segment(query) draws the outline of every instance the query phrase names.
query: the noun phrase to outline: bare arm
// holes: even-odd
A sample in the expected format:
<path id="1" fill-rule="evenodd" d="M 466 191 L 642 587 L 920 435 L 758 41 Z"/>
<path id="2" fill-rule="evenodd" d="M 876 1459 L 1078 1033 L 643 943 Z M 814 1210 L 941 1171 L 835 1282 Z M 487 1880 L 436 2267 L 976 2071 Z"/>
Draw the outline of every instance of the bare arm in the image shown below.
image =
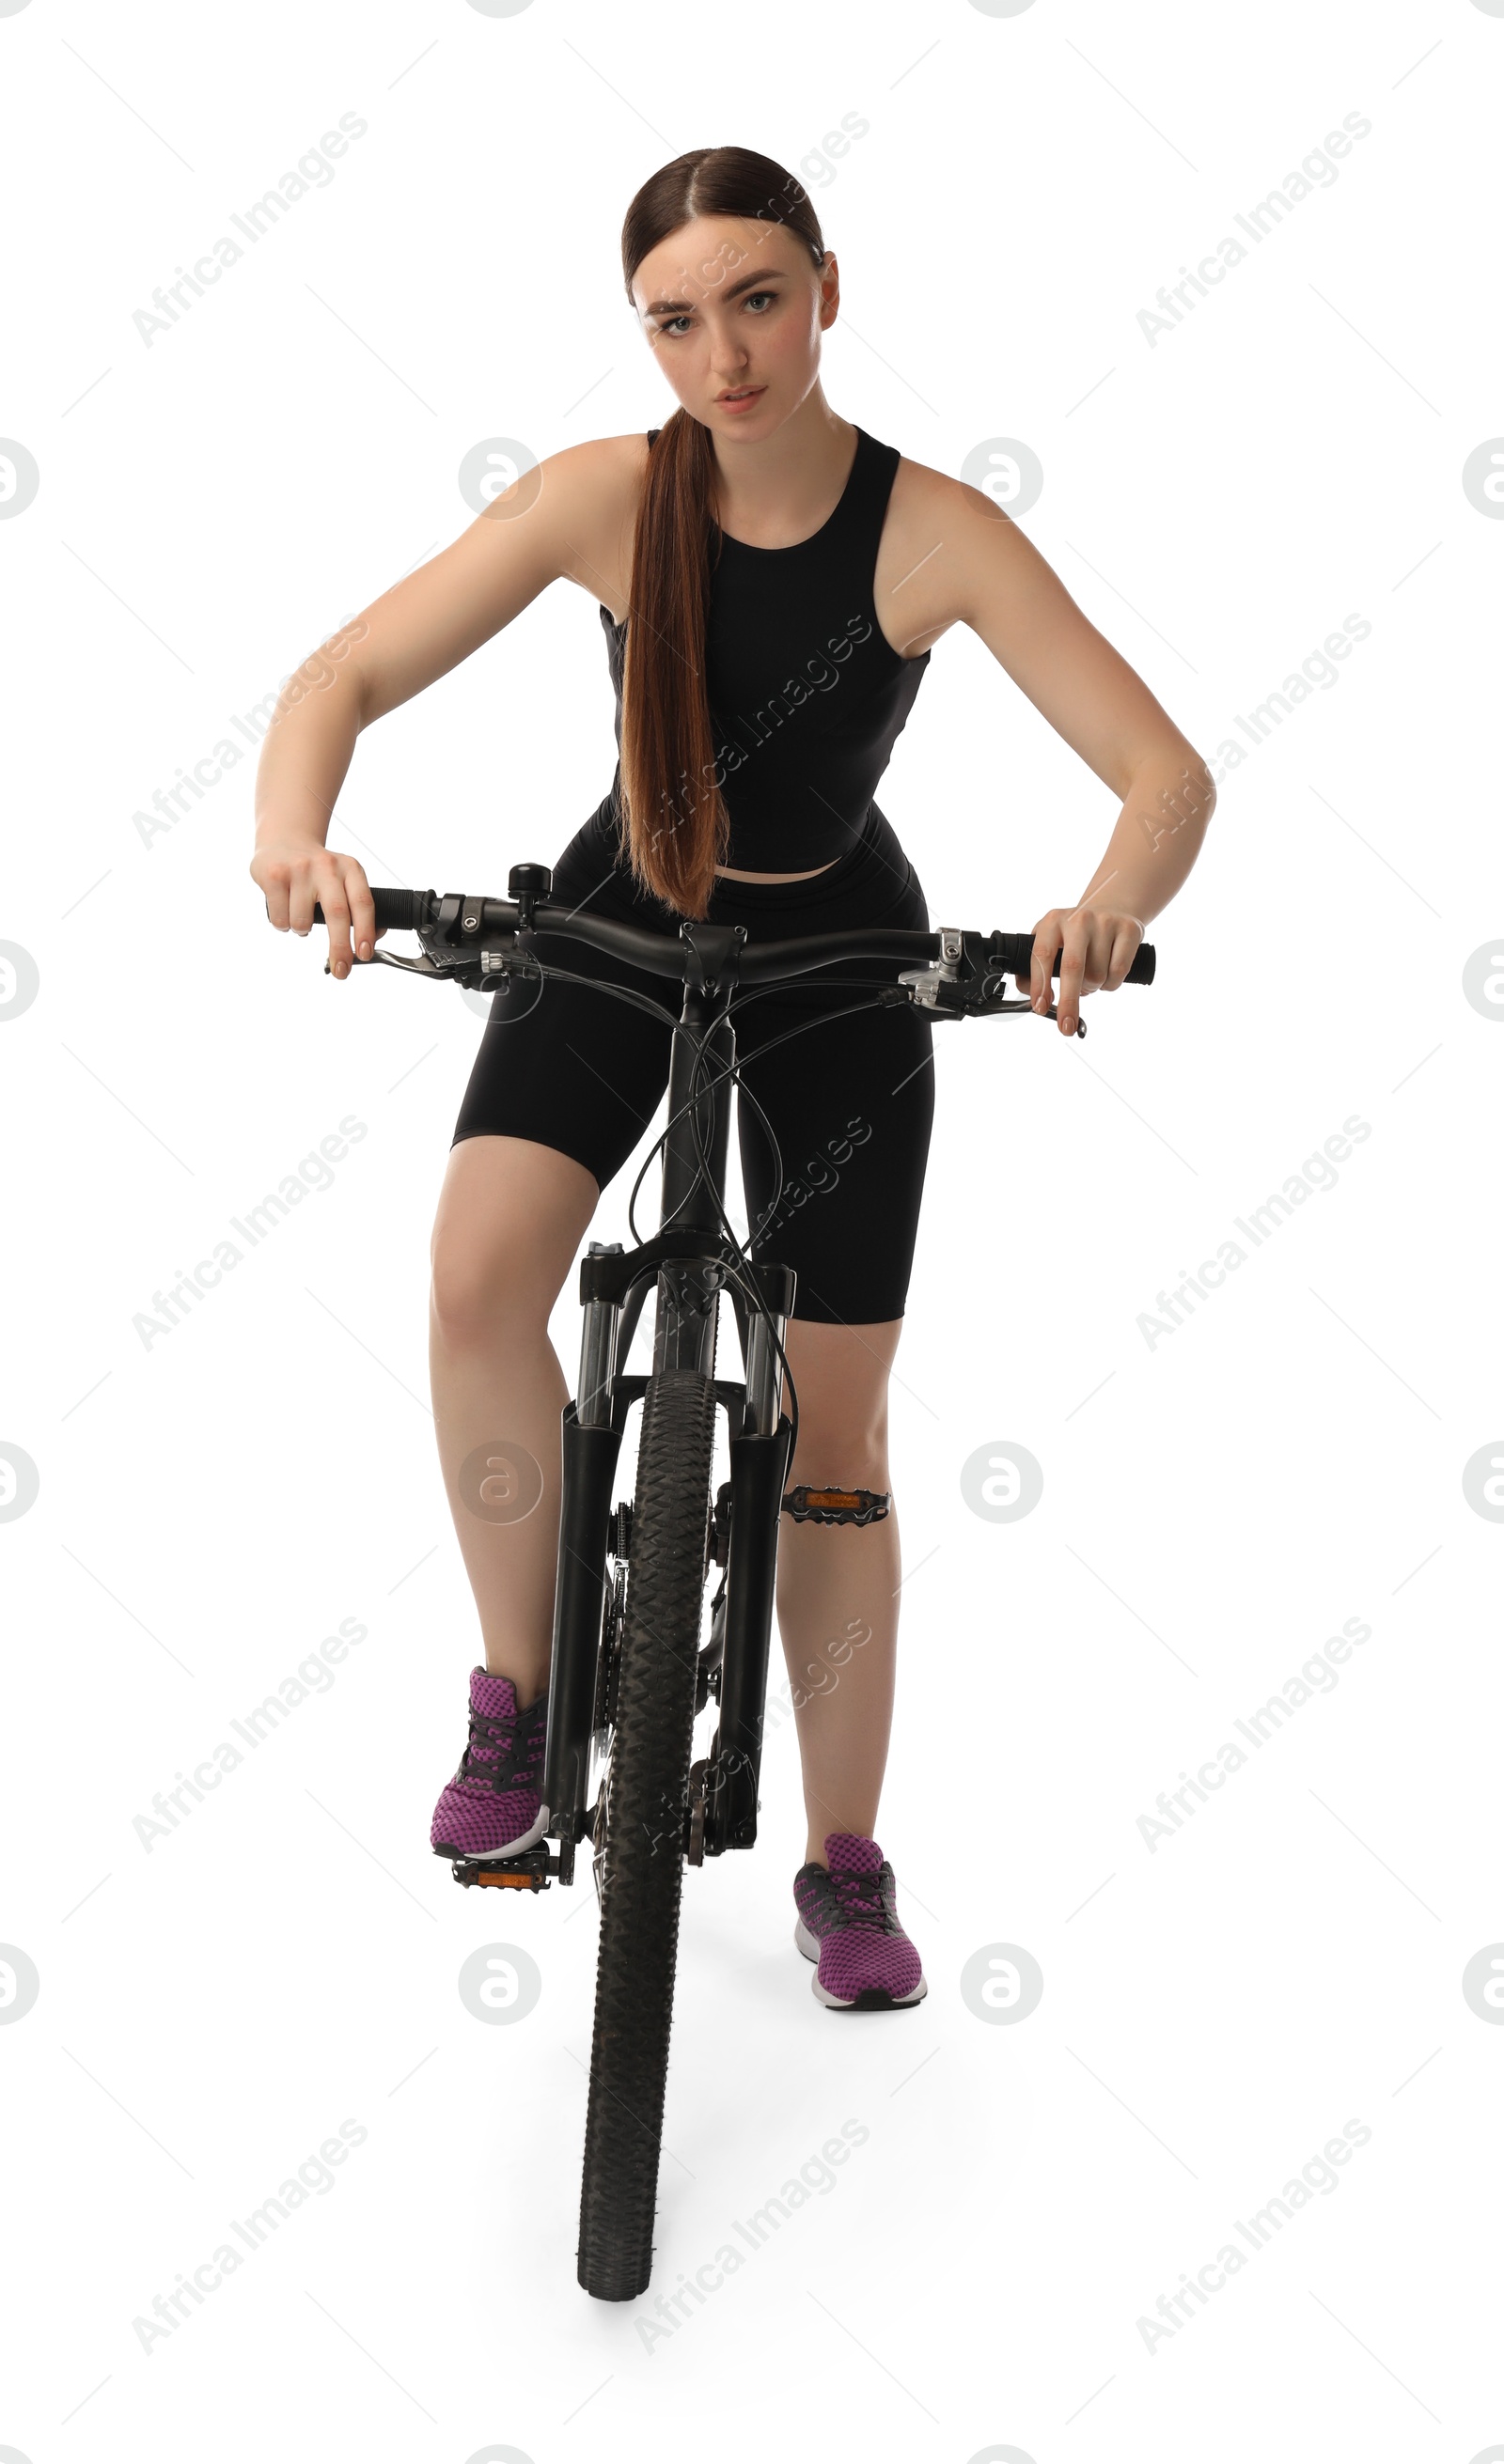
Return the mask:
<path id="1" fill-rule="evenodd" d="M 634 438 L 594 440 L 550 457 L 498 496 L 449 547 L 387 590 L 302 664 L 281 693 L 263 743 L 255 785 L 255 846 L 249 870 L 266 896 L 269 919 L 278 929 L 307 934 L 318 902 L 329 926 L 330 972 L 342 979 L 350 972 L 352 934 L 359 957 L 371 957 L 376 935 L 368 883 L 358 860 L 326 847 L 331 817 L 361 731 L 460 663 L 511 621 L 561 574 L 594 587 L 588 549 L 616 536 Z"/>
<path id="2" fill-rule="evenodd" d="M 968 623 L 1043 715 L 1121 802 L 1105 853 L 1075 906 L 1051 910 L 1037 922 L 1029 993 L 1037 1010 L 1049 1006 L 1053 954 L 1062 951 L 1057 1013 L 1060 1031 L 1073 1034 L 1082 994 L 1120 985 L 1150 920 L 1176 895 L 1194 863 L 1217 798 L 1208 767 L 1133 669 L 1089 621 L 1024 532 L 982 492 L 953 481 L 941 588 L 951 613 Z"/>

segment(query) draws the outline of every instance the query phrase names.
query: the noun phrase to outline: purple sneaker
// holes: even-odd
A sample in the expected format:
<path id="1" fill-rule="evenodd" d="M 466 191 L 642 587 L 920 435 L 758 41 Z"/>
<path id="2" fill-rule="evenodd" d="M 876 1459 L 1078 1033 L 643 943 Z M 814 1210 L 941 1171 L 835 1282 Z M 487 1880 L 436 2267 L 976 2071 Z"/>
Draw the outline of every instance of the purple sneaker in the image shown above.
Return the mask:
<path id="1" fill-rule="evenodd" d="M 875 1841 L 869 1837 L 836 1832 L 825 1838 L 827 1866 L 807 1861 L 795 1877 L 794 1891 L 799 1913 L 794 1941 L 806 1957 L 818 1962 L 811 1989 L 823 2003 L 837 2010 L 885 2010 L 916 2004 L 927 1991 L 918 1953 L 896 1916 L 895 1875 Z"/>
<path id="2" fill-rule="evenodd" d="M 513 1682 L 477 1666 L 471 1671 L 469 1738 L 457 1771 L 437 1800 L 430 1839 L 435 1854 L 463 1859 L 521 1851 L 542 1839 L 550 1817 L 539 1795 L 546 1737 L 547 1691 L 520 1712 Z"/>

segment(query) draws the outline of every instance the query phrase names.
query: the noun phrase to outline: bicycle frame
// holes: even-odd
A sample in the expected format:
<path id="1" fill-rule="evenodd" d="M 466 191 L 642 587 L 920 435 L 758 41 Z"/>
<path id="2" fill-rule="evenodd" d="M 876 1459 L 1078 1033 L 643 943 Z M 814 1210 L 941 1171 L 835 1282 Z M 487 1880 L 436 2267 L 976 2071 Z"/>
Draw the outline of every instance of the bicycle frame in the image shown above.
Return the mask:
<path id="1" fill-rule="evenodd" d="M 609 1555 L 628 1553 L 612 1541 L 610 1499 L 626 1416 L 650 1380 L 622 1371 L 651 1281 L 657 1290 L 652 1370 L 689 1369 L 711 1379 L 729 1422 L 730 1521 L 720 1632 L 698 1656 L 697 1705 L 715 1689 L 721 1712 L 711 1760 L 695 1767 L 686 1851 L 691 1859 L 754 1844 L 780 1515 L 794 1426 L 781 1409 L 784 1339 L 796 1290 L 793 1269 L 753 1265 L 728 1235 L 722 1217 L 736 1030 L 719 996 L 733 984 L 766 985 L 858 957 L 897 969 L 888 998 L 912 1002 L 935 1021 L 1028 1010 L 1029 1001 L 1006 997 L 1006 976 L 1029 973 L 1034 935 L 873 928 L 747 946 L 746 929 L 682 920 L 676 941 L 552 903 L 550 868 L 529 864 L 511 868 L 508 900 L 391 889 L 372 890 L 378 928 L 416 931 L 424 955 L 415 960 L 376 950 L 374 959 L 406 973 L 485 990 L 507 973 L 546 974 L 533 951 L 534 935 L 562 934 L 684 982 L 683 1006 L 672 1051 L 659 1232 L 631 1250 L 592 1241 L 579 1271 L 584 1318 L 578 1392 L 563 1411 L 561 1520 L 542 1798 L 558 1859 L 543 1841 L 516 1855 L 455 1860 L 458 1881 L 543 1887 L 549 1875 L 572 1882 L 575 1844 L 585 1833 Z M 743 1359 L 741 1382 L 714 1378 L 719 1298 L 731 1291 Z M 1124 980 L 1152 981 L 1156 953 L 1142 943 Z M 716 1066 L 706 1085 L 696 1079 L 702 1053 Z"/>
<path id="2" fill-rule="evenodd" d="M 743 1357 L 742 1381 L 715 1380 L 717 1401 L 727 1412 L 730 1462 L 730 1530 L 718 1684 L 719 1719 L 710 1768 L 700 1773 L 700 1848 L 706 1856 L 753 1845 L 757 1833 L 758 1793 L 781 1509 L 792 1431 L 781 1405 L 781 1348 L 794 1300 L 795 1273 L 785 1265 L 749 1265 L 720 1229 L 736 1044 L 733 1023 L 720 1017 L 717 972 L 731 956 L 733 934 L 700 929 L 694 938 L 710 975 L 687 983 L 671 1062 L 659 1232 L 630 1251 L 593 1241 L 579 1272 L 584 1313 L 578 1391 L 562 1415 L 563 1483 L 548 1719 L 542 1793 L 560 1849 L 558 1879 L 572 1880 L 573 1847 L 585 1831 L 612 1488 L 626 1415 L 649 1379 L 621 1373 L 651 1282 L 657 1289 L 652 1370 L 686 1368 L 715 1379 L 719 1305 L 723 1290 L 732 1295 Z M 714 1080 L 691 1101 L 691 1086 L 701 1046 L 717 1066 Z M 769 1315 L 750 1308 L 741 1281 L 753 1280 Z M 696 1126 L 708 1161 L 700 1163 Z"/>

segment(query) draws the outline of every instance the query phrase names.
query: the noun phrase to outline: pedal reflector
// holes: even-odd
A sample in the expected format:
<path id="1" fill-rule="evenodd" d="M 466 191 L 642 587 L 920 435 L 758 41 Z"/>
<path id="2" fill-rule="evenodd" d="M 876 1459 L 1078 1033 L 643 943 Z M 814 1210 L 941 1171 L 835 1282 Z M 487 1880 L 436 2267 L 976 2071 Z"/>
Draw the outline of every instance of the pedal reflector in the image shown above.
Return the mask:
<path id="1" fill-rule="evenodd" d="M 887 1516 L 890 1493 L 859 1489 L 816 1488 L 803 1484 L 785 1493 L 781 1507 L 796 1521 L 811 1520 L 821 1524 L 850 1523 L 863 1525 Z"/>

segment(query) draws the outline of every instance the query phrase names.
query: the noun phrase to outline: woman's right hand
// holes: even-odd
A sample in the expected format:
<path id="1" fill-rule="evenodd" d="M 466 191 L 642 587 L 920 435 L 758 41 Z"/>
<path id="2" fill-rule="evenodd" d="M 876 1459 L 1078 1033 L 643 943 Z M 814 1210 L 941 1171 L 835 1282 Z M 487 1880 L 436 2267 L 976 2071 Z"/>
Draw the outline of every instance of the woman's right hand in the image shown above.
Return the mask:
<path id="1" fill-rule="evenodd" d="M 269 920 L 275 928 L 306 935 L 313 926 L 315 903 L 321 906 L 329 935 L 329 969 L 335 979 L 343 979 L 352 965 L 352 933 L 355 954 L 362 961 L 372 958 L 377 936 L 373 901 L 364 869 L 357 859 L 307 841 L 270 841 L 257 847 L 248 869 L 264 893 Z"/>

